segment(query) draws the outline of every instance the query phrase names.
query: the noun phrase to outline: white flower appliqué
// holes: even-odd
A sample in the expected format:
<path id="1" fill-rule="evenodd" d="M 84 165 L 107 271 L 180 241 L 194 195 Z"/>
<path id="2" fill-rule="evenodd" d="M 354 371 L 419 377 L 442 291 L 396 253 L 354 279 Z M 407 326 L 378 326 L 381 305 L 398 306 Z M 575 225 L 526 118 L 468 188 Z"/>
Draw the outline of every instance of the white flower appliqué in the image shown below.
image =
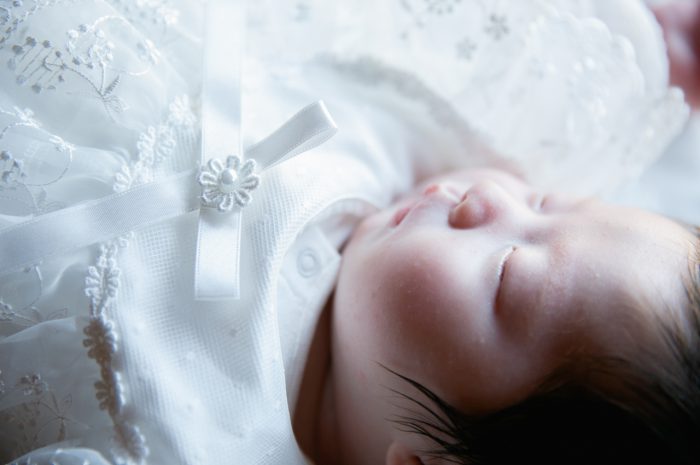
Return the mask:
<path id="1" fill-rule="evenodd" d="M 250 146 L 241 156 L 228 156 L 224 162 L 211 156 L 220 153 L 220 147 L 232 146 L 233 141 L 217 140 L 224 131 L 219 131 L 209 138 L 203 138 L 216 143 L 205 143 L 202 150 L 203 160 L 210 160 L 202 166 L 197 178 L 201 188 L 200 201 L 201 205 L 197 241 L 195 269 L 195 299 L 203 300 L 240 299 L 240 256 L 242 245 L 243 207 L 252 201 L 251 192 L 258 187 L 265 172 L 269 169 L 319 145 L 335 134 L 338 129 L 322 101 L 318 101 L 302 109 L 267 137 Z M 215 221 L 215 216 L 222 212 L 228 212 L 225 221 Z M 229 237 L 228 241 L 218 240 L 225 235 Z"/>
<path id="2" fill-rule="evenodd" d="M 219 159 L 210 159 L 206 167 L 202 169 L 197 179 L 202 189 L 201 200 L 204 207 L 215 207 L 221 212 L 231 211 L 235 205 L 241 208 L 247 205 L 252 199 L 251 192 L 259 186 L 260 178 L 254 173 L 256 166 L 255 160 L 249 159 L 243 162 L 240 157 L 233 155 L 227 157 L 225 165 Z"/>

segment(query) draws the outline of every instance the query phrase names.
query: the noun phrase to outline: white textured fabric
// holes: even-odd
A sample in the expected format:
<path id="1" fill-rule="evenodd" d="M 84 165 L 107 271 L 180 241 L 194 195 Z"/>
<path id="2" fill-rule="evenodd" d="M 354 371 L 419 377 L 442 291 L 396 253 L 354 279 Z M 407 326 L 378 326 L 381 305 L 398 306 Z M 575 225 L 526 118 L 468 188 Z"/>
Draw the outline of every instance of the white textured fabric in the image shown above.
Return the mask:
<path id="1" fill-rule="evenodd" d="M 114 229 L 113 235 L 95 230 L 93 245 L 69 247 L 81 234 L 65 223 L 40 237 L 50 238 L 29 261 L 0 275 L 0 461 L 48 463 L 251 464 L 304 464 L 291 429 L 290 417 L 315 320 L 334 283 L 339 263 L 338 249 L 358 219 L 409 189 L 416 179 L 453 167 L 490 163 L 510 165 L 541 185 L 588 193 L 603 190 L 649 165 L 681 126 L 687 113 L 677 92 L 667 89 L 660 36 L 641 33 L 631 25 L 613 28 L 645 46 L 646 59 L 636 58 L 633 42 L 615 34 L 593 16 L 600 2 L 538 1 L 400 0 L 390 2 L 262 1 L 250 2 L 242 69 L 241 117 L 243 147 L 260 140 L 309 102 L 324 99 L 340 130 L 337 136 L 321 147 L 270 168 L 245 213 L 241 231 L 240 301 L 201 302 L 193 294 L 198 215 L 191 205 L 199 194 L 179 192 L 184 209 L 157 221 L 140 207 L 137 193 L 194 173 L 200 163 L 202 56 L 230 59 L 203 33 L 204 4 L 195 0 L 24 0 L 0 5 L 0 256 L 23 255 L 3 239 L 69 209 L 92 208 L 117 192 L 130 199 L 137 223 L 125 225 L 97 221 L 93 224 Z M 623 2 L 606 20 L 644 14 L 638 2 Z"/>

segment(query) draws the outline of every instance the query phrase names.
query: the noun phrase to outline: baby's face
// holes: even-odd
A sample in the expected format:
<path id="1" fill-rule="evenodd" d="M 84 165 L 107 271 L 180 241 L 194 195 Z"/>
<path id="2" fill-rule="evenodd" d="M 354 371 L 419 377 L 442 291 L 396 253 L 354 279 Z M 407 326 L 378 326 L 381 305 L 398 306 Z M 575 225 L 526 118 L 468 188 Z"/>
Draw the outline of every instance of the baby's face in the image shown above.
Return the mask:
<path id="1" fill-rule="evenodd" d="M 509 406 L 526 397 L 572 353 L 610 355 L 653 338 L 652 309 L 683 307 L 685 296 L 681 278 L 688 273 L 688 256 L 694 237 L 677 223 L 643 211 L 606 205 L 594 200 L 542 194 L 516 178 L 500 171 L 482 170 L 459 172 L 427 184 L 392 207 L 366 219 L 357 230 L 345 250 L 334 305 L 333 327 L 333 381 L 341 432 L 346 441 L 371 450 L 375 441 L 377 457 L 388 441 L 401 440 L 401 432 L 386 432 L 380 424 L 396 413 L 388 388 L 406 389 L 381 367 L 385 366 L 424 385 L 454 407 L 465 412 L 486 412 Z"/>

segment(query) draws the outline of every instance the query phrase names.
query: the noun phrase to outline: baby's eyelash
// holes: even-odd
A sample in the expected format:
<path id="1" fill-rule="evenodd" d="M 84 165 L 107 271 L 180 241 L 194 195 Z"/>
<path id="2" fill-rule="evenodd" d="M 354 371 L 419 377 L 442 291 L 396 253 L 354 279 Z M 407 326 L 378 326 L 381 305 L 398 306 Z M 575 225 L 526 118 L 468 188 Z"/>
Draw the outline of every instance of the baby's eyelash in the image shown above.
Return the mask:
<path id="1" fill-rule="evenodd" d="M 399 414 L 389 420 L 396 425 L 398 430 L 419 435 L 430 441 L 437 447 L 422 451 L 424 455 L 457 464 L 465 463 L 462 458 L 470 458 L 470 445 L 463 440 L 463 436 L 467 431 L 467 425 L 462 421 L 463 415 L 455 408 L 446 402 L 425 386 L 380 364 L 380 366 L 413 388 L 415 394 L 411 395 L 399 390 L 388 388 L 391 392 L 406 403 L 403 407 L 396 405 L 401 409 L 405 411 L 405 415 Z"/>

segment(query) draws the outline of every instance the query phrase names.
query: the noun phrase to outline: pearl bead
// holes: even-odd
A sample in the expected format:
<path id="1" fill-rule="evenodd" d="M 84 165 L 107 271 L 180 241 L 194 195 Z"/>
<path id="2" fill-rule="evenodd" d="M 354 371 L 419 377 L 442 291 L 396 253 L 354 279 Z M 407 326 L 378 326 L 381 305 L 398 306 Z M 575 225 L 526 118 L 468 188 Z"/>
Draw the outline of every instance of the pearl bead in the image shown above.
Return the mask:
<path id="1" fill-rule="evenodd" d="M 226 193 L 230 193 L 236 190 L 237 186 L 238 176 L 236 170 L 232 169 L 225 169 L 221 174 L 219 180 L 219 186 L 221 190 Z"/>

